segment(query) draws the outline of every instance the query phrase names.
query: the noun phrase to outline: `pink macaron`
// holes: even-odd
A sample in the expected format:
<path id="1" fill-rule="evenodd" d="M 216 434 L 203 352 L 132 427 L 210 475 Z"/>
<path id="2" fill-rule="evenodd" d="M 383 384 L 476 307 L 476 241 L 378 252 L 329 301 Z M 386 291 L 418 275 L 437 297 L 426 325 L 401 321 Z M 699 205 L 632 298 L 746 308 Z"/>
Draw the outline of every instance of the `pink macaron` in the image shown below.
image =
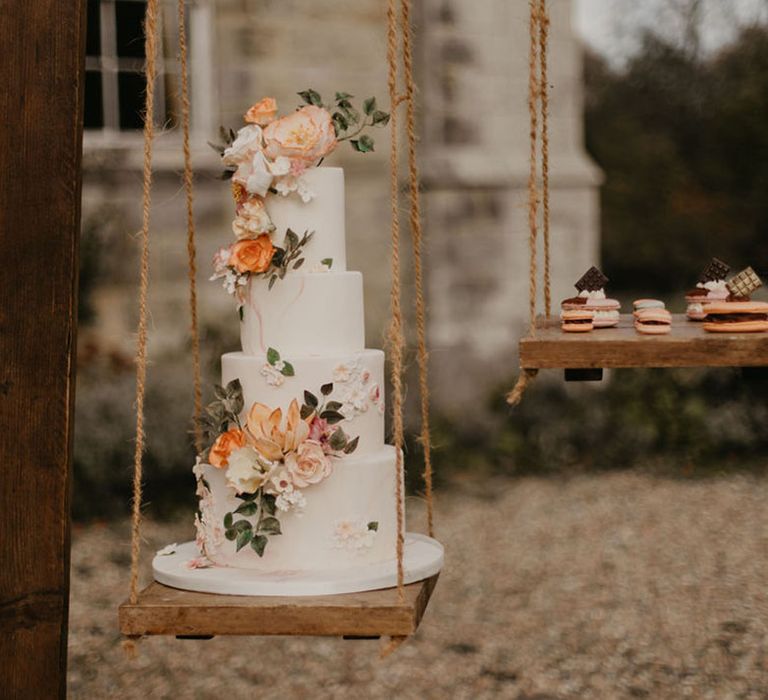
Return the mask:
<path id="1" fill-rule="evenodd" d="M 635 328 L 639 333 L 647 335 L 664 335 L 669 334 L 671 330 L 672 316 L 668 310 L 659 308 L 649 308 L 635 312 Z"/>
<path id="2" fill-rule="evenodd" d="M 707 315 L 705 307 L 709 304 L 718 302 L 727 301 L 730 292 L 726 289 L 709 289 L 697 287 L 686 294 L 685 299 L 687 306 L 686 314 L 689 320 L 696 321 L 703 321 Z"/>
<path id="3" fill-rule="evenodd" d="M 579 310 L 590 311 L 594 313 L 593 322 L 595 328 L 606 328 L 618 325 L 620 316 L 620 303 L 614 299 L 580 297 L 573 298 L 564 300 L 561 305 L 562 310 Z"/>

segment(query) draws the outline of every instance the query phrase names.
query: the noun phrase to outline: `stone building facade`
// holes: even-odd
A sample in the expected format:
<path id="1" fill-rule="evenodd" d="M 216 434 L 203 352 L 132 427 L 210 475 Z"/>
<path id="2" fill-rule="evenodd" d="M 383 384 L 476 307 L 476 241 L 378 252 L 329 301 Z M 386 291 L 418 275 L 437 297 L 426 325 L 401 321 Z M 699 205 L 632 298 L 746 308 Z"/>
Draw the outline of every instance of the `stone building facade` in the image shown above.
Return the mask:
<path id="1" fill-rule="evenodd" d="M 528 267 L 525 186 L 527 174 L 527 1 L 425 0 L 417 5 L 419 107 L 433 375 L 438 408 L 450 413 L 458 398 L 476 397 L 515 370 L 515 341 L 523 328 L 527 306 Z M 190 10 L 194 164 L 196 169 L 196 213 L 200 253 L 200 307 L 205 335 L 236 344 L 237 318 L 231 301 L 216 284 L 206 282 L 209 259 L 217 246 L 230 238 L 231 203 L 227 186 L 217 179 L 219 161 L 206 144 L 220 124 L 237 126 L 247 105 L 265 95 L 274 95 L 284 110 L 298 103 L 295 93 L 310 86 L 327 95 L 341 89 L 361 97 L 375 95 L 386 104 L 385 3 L 378 0 L 196 0 Z M 137 37 L 130 41 L 128 19 L 119 15 L 129 3 L 100 0 L 90 15 L 83 201 L 83 231 L 95 239 L 98 256 L 96 283 L 90 295 L 95 317 L 80 335 L 85 343 L 130 355 L 133 339 L 136 267 L 133 235 L 139 226 L 141 134 L 130 126 L 141 95 L 125 74 L 134 73 L 142 57 L 120 55 L 136 51 Z M 552 213 L 554 299 L 564 296 L 570 284 L 598 255 L 598 174 L 583 151 L 581 104 L 581 49 L 571 30 L 571 0 L 552 0 Z M 164 6 L 165 69 L 158 121 L 169 127 L 157 138 L 152 218 L 151 354 L 159 364 L 186 348 L 186 271 L 184 199 L 179 177 L 182 164 L 176 124 L 174 3 Z M 376 132 L 376 153 L 363 155 L 341 147 L 332 160 L 346 169 L 348 264 L 364 273 L 369 345 L 380 346 L 388 314 L 389 251 L 388 131 Z"/>

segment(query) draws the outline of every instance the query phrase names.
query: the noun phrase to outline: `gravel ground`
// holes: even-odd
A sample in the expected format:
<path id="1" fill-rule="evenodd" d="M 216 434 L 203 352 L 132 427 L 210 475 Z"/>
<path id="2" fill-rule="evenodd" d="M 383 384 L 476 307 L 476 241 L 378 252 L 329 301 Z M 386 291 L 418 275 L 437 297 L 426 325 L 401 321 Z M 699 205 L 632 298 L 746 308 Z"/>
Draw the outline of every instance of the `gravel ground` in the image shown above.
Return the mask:
<path id="1" fill-rule="evenodd" d="M 273 638 L 217 638 L 210 641 L 142 640 L 136 661 L 124 658 L 116 625 L 116 606 L 126 596 L 129 548 L 126 522 L 75 529 L 73 551 L 69 689 L 72 698 L 367 698 L 511 698 L 519 700 L 574 698 L 768 698 L 768 609 L 765 586 L 768 537 L 768 480 L 742 476 L 686 482 L 627 473 L 556 480 L 531 478 L 478 484 L 468 480 L 439 495 L 438 533 L 447 550 L 447 564 L 419 633 L 385 661 L 378 660 L 379 642 Z M 149 524 L 145 527 L 147 555 L 163 544 L 189 538 L 189 524 Z"/>

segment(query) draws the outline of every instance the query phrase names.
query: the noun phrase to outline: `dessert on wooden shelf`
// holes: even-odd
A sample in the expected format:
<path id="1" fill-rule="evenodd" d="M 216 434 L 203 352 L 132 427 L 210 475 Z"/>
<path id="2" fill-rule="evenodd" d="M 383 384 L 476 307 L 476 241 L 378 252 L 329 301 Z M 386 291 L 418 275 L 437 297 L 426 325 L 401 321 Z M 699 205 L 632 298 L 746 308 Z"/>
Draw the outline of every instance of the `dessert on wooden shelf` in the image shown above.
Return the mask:
<path id="1" fill-rule="evenodd" d="M 703 321 L 706 315 L 705 310 L 706 305 L 713 302 L 719 302 L 727 300 L 729 293 L 726 282 L 730 268 L 726 263 L 714 257 L 701 274 L 694 289 L 686 293 L 685 299 L 687 306 L 686 315 L 690 321 Z"/>
<path id="2" fill-rule="evenodd" d="M 588 310 L 570 309 L 568 310 L 563 310 L 561 314 L 561 327 L 564 332 L 575 333 L 580 333 L 591 332 L 594 328 L 594 312 Z"/>
<path id="3" fill-rule="evenodd" d="M 643 335 L 665 335 L 671 332 L 672 316 L 669 311 L 663 308 L 646 308 L 635 311 L 634 318 L 634 325 L 636 330 Z"/>
<path id="4" fill-rule="evenodd" d="M 705 331 L 719 333 L 751 333 L 768 331 L 768 303 L 751 300 L 751 295 L 762 286 L 762 281 L 752 268 L 748 267 L 733 277 L 727 284 L 729 295 L 726 301 L 708 304 L 705 309 L 705 315 L 703 327 Z"/>
<path id="5" fill-rule="evenodd" d="M 639 312 L 649 309 L 665 309 L 666 307 L 663 301 L 655 299 L 638 299 L 633 302 L 634 315 L 636 318 Z"/>
<path id="6" fill-rule="evenodd" d="M 561 311 L 582 311 L 593 312 L 593 327 L 597 329 L 614 327 L 618 325 L 620 317 L 620 304 L 617 300 L 606 298 L 605 287 L 609 280 L 599 269 L 593 266 L 576 282 L 575 286 L 578 292 L 577 296 L 563 300 L 561 304 Z"/>

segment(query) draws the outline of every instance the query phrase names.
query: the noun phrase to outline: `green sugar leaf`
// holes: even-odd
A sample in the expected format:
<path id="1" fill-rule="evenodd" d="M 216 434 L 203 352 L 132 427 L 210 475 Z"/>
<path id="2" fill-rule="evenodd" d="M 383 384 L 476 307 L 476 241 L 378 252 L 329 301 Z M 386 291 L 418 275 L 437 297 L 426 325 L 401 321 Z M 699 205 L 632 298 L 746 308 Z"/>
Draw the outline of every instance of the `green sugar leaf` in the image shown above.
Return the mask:
<path id="1" fill-rule="evenodd" d="M 358 445 L 359 441 L 359 435 L 352 440 L 347 443 L 343 450 L 345 454 L 350 454 L 355 451 Z"/>
<path id="2" fill-rule="evenodd" d="M 374 152 L 374 141 L 371 137 L 365 134 L 360 137 L 358 144 L 358 150 L 363 153 L 368 152 Z"/>
<path id="3" fill-rule="evenodd" d="M 240 514 L 246 516 L 251 516 L 255 515 L 258 511 L 258 507 L 256 503 L 252 502 L 244 502 L 234 511 L 236 514 Z"/>
<path id="4" fill-rule="evenodd" d="M 273 517 L 266 517 L 258 524 L 258 533 L 266 533 L 272 535 L 277 535 L 282 534 L 280 524 L 277 518 Z"/>
<path id="5" fill-rule="evenodd" d="M 333 450 L 343 450 L 347 443 L 347 437 L 342 429 L 338 428 L 331 436 L 329 440 L 329 444 Z"/>
<path id="6" fill-rule="evenodd" d="M 261 500 L 261 504 L 263 509 L 266 513 L 270 515 L 274 515 L 276 511 L 276 496 L 271 494 L 263 494 Z"/>
<path id="7" fill-rule="evenodd" d="M 387 113 L 376 109 L 372 116 L 372 124 L 376 126 L 384 126 L 388 123 L 390 119 L 390 115 Z"/>
<path id="8" fill-rule="evenodd" d="M 336 424 L 345 419 L 345 416 L 339 412 L 334 410 L 329 410 L 325 409 L 319 416 L 324 419 L 331 425 Z"/>
<path id="9" fill-rule="evenodd" d="M 239 551 L 248 544 L 250 543 L 253 537 L 253 532 L 250 530 L 243 530 L 237 535 L 236 542 L 236 551 Z"/>
<path id="10" fill-rule="evenodd" d="M 258 535 L 254 536 L 250 543 L 253 550 L 257 553 L 259 557 L 262 557 L 268 540 L 266 536 L 257 534 Z"/>

